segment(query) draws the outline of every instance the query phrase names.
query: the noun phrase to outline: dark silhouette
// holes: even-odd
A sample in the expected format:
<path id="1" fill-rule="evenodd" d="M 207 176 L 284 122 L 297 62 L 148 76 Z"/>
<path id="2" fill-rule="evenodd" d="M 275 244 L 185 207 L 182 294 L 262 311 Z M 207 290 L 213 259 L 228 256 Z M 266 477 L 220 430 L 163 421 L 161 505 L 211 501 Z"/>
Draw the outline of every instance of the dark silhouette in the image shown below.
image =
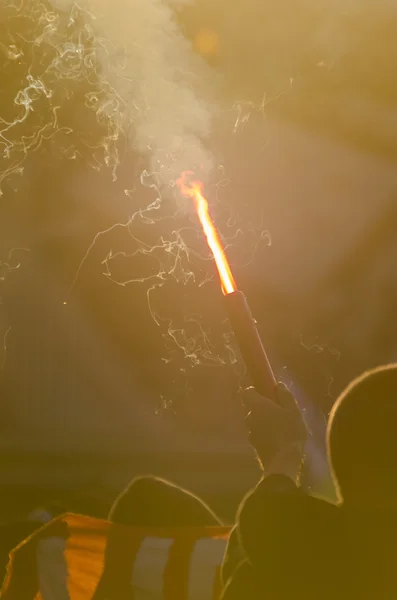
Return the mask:
<path id="1" fill-rule="evenodd" d="M 397 486 L 396 482 L 397 450 L 397 367 L 393 365 L 370 371 L 351 383 L 335 404 L 328 426 L 328 454 L 333 470 L 333 476 L 339 491 L 340 503 L 336 506 L 305 494 L 296 482 L 297 468 L 296 455 L 287 452 L 278 459 L 279 475 L 274 468 L 243 501 L 238 514 L 237 535 L 246 556 L 245 561 L 236 568 L 224 590 L 223 600 L 269 597 L 273 599 L 302 598 L 344 598 L 348 599 L 381 598 L 386 600 L 395 596 L 397 589 L 395 566 L 397 559 Z M 267 429 L 271 429 L 270 439 L 276 439 L 277 423 L 261 419 L 262 435 L 266 437 Z M 291 410 L 280 431 L 293 430 L 290 425 L 295 409 L 291 403 Z M 275 465 L 265 451 L 266 445 L 260 444 L 262 462 Z M 288 441 L 290 447 L 298 443 L 299 427 L 295 427 L 296 436 Z M 255 409 L 251 408 L 251 423 L 255 422 Z"/>
<path id="2" fill-rule="evenodd" d="M 202 526 L 220 525 L 221 521 L 210 508 L 200 499 L 190 492 L 162 479 L 151 476 L 136 477 L 116 500 L 109 514 L 109 520 L 113 523 L 134 526 L 157 527 Z"/>
<path id="3" fill-rule="evenodd" d="M 392 365 L 373 370 L 366 373 L 351 383 L 336 402 L 331 413 L 328 430 L 328 452 L 335 479 L 342 501 L 350 506 L 397 507 L 397 477 L 396 473 L 397 457 L 397 365 Z"/>
<path id="4" fill-rule="evenodd" d="M 173 528 L 186 527 L 187 534 L 184 539 L 176 539 L 166 551 L 173 561 L 168 560 L 167 564 L 177 564 L 179 572 L 186 572 L 186 577 L 175 577 L 175 571 L 165 568 L 163 585 L 174 590 L 176 598 L 184 589 L 187 593 L 189 583 L 188 578 L 190 558 L 197 540 L 197 528 L 208 526 L 218 526 L 222 522 L 203 501 L 193 494 L 167 481 L 151 476 L 136 477 L 116 500 L 109 514 L 109 519 L 114 525 L 109 535 L 105 556 L 105 565 L 103 573 L 92 600 L 105 600 L 109 597 L 121 600 L 134 598 L 134 590 L 131 582 L 135 561 L 149 528 Z M 141 533 L 133 537 L 120 526 L 124 525 L 140 528 Z M 189 533 L 189 529 L 196 528 L 196 532 Z"/>

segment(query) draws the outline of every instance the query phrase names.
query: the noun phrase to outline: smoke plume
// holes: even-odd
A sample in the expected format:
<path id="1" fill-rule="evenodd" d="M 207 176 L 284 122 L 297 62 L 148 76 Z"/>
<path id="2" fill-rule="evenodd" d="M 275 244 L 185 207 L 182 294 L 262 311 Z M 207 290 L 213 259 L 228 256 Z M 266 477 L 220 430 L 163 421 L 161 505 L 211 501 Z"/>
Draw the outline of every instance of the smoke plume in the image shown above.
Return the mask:
<path id="1" fill-rule="evenodd" d="M 129 141 L 138 152 L 147 154 L 150 158 L 150 169 L 158 174 L 163 182 L 167 183 L 178 175 L 182 169 L 199 167 L 207 171 L 211 166 L 211 157 L 205 148 L 204 141 L 210 132 L 211 118 L 211 106 L 205 99 L 206 94 L 202 83 L 209 90 L 212 77 L 211 70 L 193 50 L 178 28 L 173 11 L 188 0 L 178 0 L 172 3 L 174 7 L 162 0 L 112 0 L 83 0 L 80 4 L 89 20 L 86 26 L 91 28 L 95 41 L 95 52 L 102 80 L 103 101 L 98 105 L 98 111 L 111 117 L 117 122 L 117 126 L 128 134 Z M 54 7 L 62 11 L 73 11 L 73 2 L 69 0 L 51 0 Z"/>

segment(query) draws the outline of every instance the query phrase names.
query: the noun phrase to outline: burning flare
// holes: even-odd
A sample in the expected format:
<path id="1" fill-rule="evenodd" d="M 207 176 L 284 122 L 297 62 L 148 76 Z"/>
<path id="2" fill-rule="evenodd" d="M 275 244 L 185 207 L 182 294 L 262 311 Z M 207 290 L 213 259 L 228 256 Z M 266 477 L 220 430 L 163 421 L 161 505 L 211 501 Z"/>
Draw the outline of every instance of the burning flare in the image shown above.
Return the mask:
<path id="1" fill-rule="evenodd" d="M 197 213 L 210 249 L 214 257 L 220 278 L 223 293 L 226 295 L 238 290 L 237 289 L 230 267 L 223 249 L 222 244 L 217 231 L 212 221 L 209 211 L 208 203 L 202 192 L 203 183 L 189 178 L 193 173 L 186 170 L 176 182 L 181 192 L 185 197 L 193 199 Z"/>
<path id="2" fill-rule="evenodd" d="M 191 178 L 193 172 L 182 172 L 181 176 L 176 182 L 182 194 L 186 197 L 194 200 L 196 210 L 209 246 L 214 258 L 218 270 L 228 312 L 229 321 L 235 333 L 243 359 L 256 389 L 259 394 L 277 401 L 276 388 L 276 380 L 257 329 L 255 321 L 252 316 L 244 294 L 237 289 L 233 276 L 216 229 L 209 214 L 208 203 L 202 192 L 203 185 L 201 181 L 196 181 Z"/>

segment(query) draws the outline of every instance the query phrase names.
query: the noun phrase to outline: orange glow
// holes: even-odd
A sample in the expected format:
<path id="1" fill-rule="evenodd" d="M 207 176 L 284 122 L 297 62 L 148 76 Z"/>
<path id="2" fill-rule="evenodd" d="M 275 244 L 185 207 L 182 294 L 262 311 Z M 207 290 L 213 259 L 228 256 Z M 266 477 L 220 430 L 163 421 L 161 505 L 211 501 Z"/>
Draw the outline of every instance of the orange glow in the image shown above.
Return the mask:
<path id="1" fill-rule="evenodd" d="M 187 181 L 192 172 L 184 172 L 176 182 L 182 194 L 186 197 L 193 199 L 197 213 L 210 249 L 214 257 L 220 278 L 223 293 L 228 294 L 233 292 L 237 289 L 230 267 L 223 249 L 222 244 L 217 231 L 212 221 L 209 211 L 208 203 L 202 192 L 203 182 L 191 180 Z"/>
<path id="2" fill-rule="evenodd" d="M 219 38 L 216 32 L 210 29 L 201 29 L 196 35 L 194 39 L 194 46 L 196 51 L 203 56 L 208 58 L 213 57 L 218 55 L 219 49 Z"/>

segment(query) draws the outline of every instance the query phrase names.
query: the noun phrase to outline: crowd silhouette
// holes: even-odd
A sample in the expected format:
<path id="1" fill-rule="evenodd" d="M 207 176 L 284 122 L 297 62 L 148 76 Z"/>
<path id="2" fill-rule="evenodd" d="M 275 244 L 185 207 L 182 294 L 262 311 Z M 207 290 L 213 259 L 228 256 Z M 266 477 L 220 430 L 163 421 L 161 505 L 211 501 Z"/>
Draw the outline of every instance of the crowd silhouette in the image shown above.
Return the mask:
<path id="1" fill-rule="evenodd" d="M 37 508 L 22 522 L 2 528 L 2 566 L 6 572 L 0 598 L 10 600 L 71 600 L 78 598 L 89 600 L 162 598 L 167 599 L 237 600 L 306 598 L 393 599 L 397 590 L 395 567 L 396 556 L 397 442 L 395 431 L 397 419 L 397 365 L 388 365 L 365 373 L 349 385 L 335 403 L 328 422 L 327 439 L 328 456 L 339 502 L 333 503 L 311 495 L 300 485 L 306 442 L 310 434 L 294 397 L 282 383 L 277 386 L 277 403 L 258 397 L 252 389 L 246 398 L 248 436 L 261 464 L 262 475 L 256 486 L 242 500 L 234 523 L 224 523 L 207 504 L 194 494 L 162 479 L 149 475 L 136 477 L 115 500 L 106 519 L 62 513 L 62 507 L 52 506 Z"/>

